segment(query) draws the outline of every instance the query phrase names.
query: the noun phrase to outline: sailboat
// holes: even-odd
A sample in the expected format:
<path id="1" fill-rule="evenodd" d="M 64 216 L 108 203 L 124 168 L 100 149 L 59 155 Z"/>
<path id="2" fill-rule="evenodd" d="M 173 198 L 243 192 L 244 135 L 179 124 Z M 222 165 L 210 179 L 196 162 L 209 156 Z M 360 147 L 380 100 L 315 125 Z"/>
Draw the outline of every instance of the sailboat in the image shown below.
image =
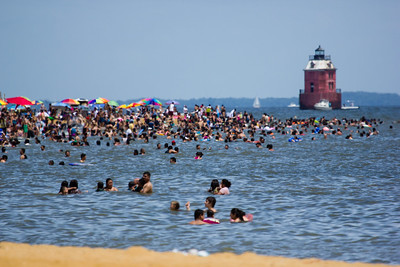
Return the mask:
<path id="1" fill-rule="evenodd" d="M 253 103 L 253 107 L 256 108 L 260 108 L 261 105 L 260 104 L 259 97 L 256 97 Z"/>

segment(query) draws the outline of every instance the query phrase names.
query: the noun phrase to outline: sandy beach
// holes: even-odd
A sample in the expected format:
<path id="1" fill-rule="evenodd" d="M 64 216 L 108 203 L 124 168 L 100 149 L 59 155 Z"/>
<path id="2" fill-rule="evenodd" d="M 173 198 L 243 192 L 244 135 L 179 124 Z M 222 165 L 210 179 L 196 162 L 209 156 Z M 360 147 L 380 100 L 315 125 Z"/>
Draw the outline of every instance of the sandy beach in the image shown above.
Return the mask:
<path id="1" fill-rule="evenodd" d="M 7 242 L 0 242 L 0 265 L 4 267 L 9 266 L 55 266 L 59 267 L 64 266 L 173 266 L 177 267 L 182 266 L 213 266 L 217 265 L 226 266 L 258 266 L 291 267 L 295 266 L 299 267 L 306 266 L 311 267 L 322 266 L 331 267 L 329 266 L 342 267 L 393 266 L 393 265 L 358 263 L 348 263 L 336 261 L 325 261 L 313 258 L 309 259 L 293 259 L 281 257 L 262 256 L 251 253 L 245 253 L 241 255 L 237 255 L 230 253 L 219 253 L 204 257 L 189 255 L 184 255 L 180 253 L 168 252 L 156 252 L 140 247 L 133 247 L 126 249 L 112 249 L 81 247 L 61 247 L 49 245 L 39 245 L 19 244 Z"/>

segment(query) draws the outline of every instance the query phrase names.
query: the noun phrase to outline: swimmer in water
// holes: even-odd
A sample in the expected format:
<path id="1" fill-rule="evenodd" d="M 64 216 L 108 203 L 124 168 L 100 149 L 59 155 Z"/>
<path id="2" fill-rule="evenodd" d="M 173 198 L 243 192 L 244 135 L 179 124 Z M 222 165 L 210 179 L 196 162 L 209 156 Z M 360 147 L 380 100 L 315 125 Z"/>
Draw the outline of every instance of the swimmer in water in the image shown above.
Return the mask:
<path id="1" fill-rule="evenodd" d="M 86 154 L 84 153 L 81 154 L 81 158 L 80 162 L 83 163 L 86 161 Z"/>
<path id="2" fill-rule="evenodd" d="M 229 189 L 230 185 L 231 187 L 231 183 L 230 181 L 226 179 L 222 179 L 220 186 L 220 188 L 221 188 L 217 194 L 220 195 L 226 195 L 230 194 Z"/>
<path id="3" fill-rule="evenodd" d="M 171 201 L 170 206 L 170 210 L 174 211 L 178 211 L 180 209 L 180 205 L 178 201 Z M 190 210 L 190 203 L 189 201 L 185 204 L 186 210 Z"/>
<path id="4" fill-rule="evenodd" d="M 220 186 L 219 188 L 220 184 L 218 180 L 217 179 L 213 179 L 210 186 L 210 189 L 207 191 L 214 194 L 217 194 L 220 188 Z"/>
<path id="5" fill-rule="evenodd" d="M 203 221 L 209 224 L 220 224 L 220 221 L 218 219 L 214 218 L 214 212 L 211 210 L 207 210 L 206 212 L 207 216 Z"/>
<path id="6" fill-rule="evenodd" d="M 104 191 L 118 191 L 118 189 L 117 188 L 113 186 L 113 180 L 111 178 L 107 178 L 109 179 L 106 179 L 106 188 L 105 186 Z"/>
<path id="7" fill-rule="evenodd" d="M 97 186 L 96 192 L 99 192 L 104 191 L 104 183 L 103 182 L 99 182 L 98 181 Z"/>
<path id="8" fill-rule="evenodd" d="M 6 155 L 2 155 L 1 159 L 0 160 L 1 163 L 5 163 L 8 159 L 8 156 Z"/>
<path id="9" fill-rule="evenodd" d="M 210 196 L 211 197 L 207 197 L 204 203 L 204 204 L 206 208 L 207 209 L 213 211 L 214 213 L 218 211 L 214 208 L 214 207 L 216 203 L 216 199 L 214 197 Z"/>
<path id="10" fill-rule="evenodd" d="M 201 160 L 203 156 L 203 153 L 201 152 L 196 152 L 195 160 L 196 159 L 197 160 Z"/>
<path id="11" fill-rule="evenodd" d="M 234 207 L 231 211 L 230 216 L 230 222 L 246 222 L 251 221 L 252 216 L 248 215 L 243 211 L 239 209 L 235 208 Z"/>
<path id="12" fill-rule="evenodd" d="M 197 225 L 201 225 L 208 224 L 208 223 L 203 221 L 204 219 L 204 211 L 200 209 L 196 209 L 198 210 L 195 210 L 194 215 L 194 221 L 192 221 L 188 224 Z"/>

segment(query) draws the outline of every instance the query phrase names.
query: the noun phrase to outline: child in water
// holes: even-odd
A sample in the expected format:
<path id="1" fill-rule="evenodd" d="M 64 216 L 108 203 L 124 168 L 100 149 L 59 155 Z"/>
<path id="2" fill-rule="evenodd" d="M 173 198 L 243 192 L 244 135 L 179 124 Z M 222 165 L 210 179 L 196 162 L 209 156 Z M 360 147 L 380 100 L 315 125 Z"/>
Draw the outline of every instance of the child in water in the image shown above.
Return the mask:
<path id="1" fill-rule="evenodd" d="M 207 210 L 207 216 L 203 221 L 209 224 L 220 224 L 220 221 L 219 220 L 214 218 L 214 212 L 211 210 Z"/>

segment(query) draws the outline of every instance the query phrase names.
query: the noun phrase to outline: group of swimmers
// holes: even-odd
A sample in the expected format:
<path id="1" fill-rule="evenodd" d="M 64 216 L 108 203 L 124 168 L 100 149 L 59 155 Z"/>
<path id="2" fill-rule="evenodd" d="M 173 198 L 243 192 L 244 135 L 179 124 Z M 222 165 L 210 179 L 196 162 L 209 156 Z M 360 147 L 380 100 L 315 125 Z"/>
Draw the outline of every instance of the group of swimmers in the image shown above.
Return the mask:
<path id="1" fill-rule="evenodd" d="M 136 178 L 132 181 L 130 181 L 128 185 L 128 189 L 134 192 L 138 192 L 146 194 L 153 192 L 153 186 L 150 180 L 151 174 L 147 171 L 143 173 L 142 178 Z M 83 192 L 78 189 L 78 181 L 74 178 L 68 185 L 68 181 L 63 181 L 60 188 L 59 193 L 63 195 L 74 194 L 79 194 Z M 99 181 L 97 184 L 96 192 L 107 191 L 120 191 L 114 186 L 112 178 L 107 178 L 105 182 L 105 187 L 103 182 Z"/>
<path id="2" fill-rule="evenodd" d="M 220 224 L 220 220 L 215 218 L 215 214 L 217 211 L 215 208 L 216 201 L 215 197 L 210 196 L 206 198 L 204 203 L 206 210 L 200 209 L 196 209 L 194 212 L 194 220 L 189 223 L 195 225 L 214 224 Z M 247 214 L 243 211 L 237 208 L 232 208 L 230 215 L 230 222 L 250 222 L 253 218 L 253 214 Z M 180 205 L 178 201 L 172 201 L 170 204 L 170 210 L 175 211 L 180 211 Z M 187 202 L 185 205 L 186 210 L 190 210 L 190 202 Z"/>

